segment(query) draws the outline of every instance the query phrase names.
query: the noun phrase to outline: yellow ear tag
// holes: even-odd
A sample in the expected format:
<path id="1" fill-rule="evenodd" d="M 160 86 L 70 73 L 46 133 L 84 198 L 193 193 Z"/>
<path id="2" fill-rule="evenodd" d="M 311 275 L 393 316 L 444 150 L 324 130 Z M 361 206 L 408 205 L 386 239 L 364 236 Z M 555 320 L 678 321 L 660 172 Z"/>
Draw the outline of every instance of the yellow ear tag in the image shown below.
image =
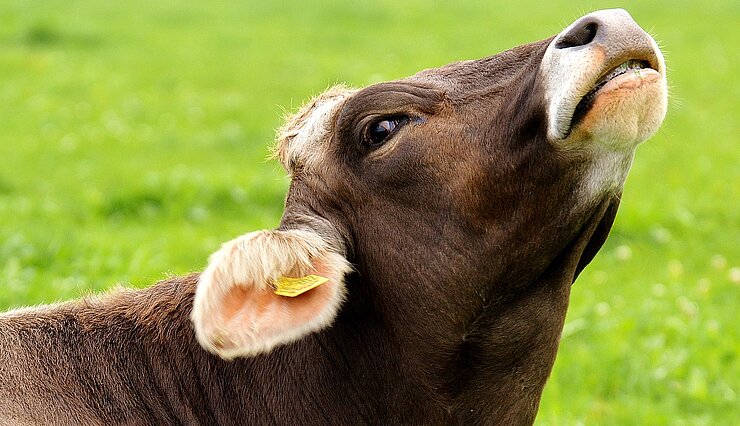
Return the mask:
<path id="1" fill-rule="evenodd" d="M 309 275 L 302 277 L 295 278 L 287 277 L 281 277 L 275 282 L 276 288 L 273 293 L 282 296 L 295 297 L 329 281 L 329 279 L 325 277 L 314 275 Z"/>

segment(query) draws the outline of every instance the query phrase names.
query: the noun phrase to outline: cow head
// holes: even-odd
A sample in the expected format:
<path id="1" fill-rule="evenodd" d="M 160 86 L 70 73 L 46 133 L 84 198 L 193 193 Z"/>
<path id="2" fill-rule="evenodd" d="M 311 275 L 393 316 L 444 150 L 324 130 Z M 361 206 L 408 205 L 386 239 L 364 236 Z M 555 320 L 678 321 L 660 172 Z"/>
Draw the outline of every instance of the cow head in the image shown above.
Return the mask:
<path id="1" fill-rule="evenodd" d="M 261 353 L 331 325 L 345 300 L 356 295 L 391 322 L 405 319 L 434 329 L 434 339 L 453 341 L 484 326 L 499 333 L 493 342 L 506 343 L 509 320 L 519 333 L 534 335 L 549 323 L 560 333 L 569 285 L 601 246 L 612 223 L 623 184 L 637 145 L 656 131 L 666 113 L 666 68 L 656 43 L 623 10 L 606 10 L 584 16 L 553 38 L 515 48 L 484 59 L 460 62 L 422 72 L 402 80 L 377 84 L 358 90 L 338 86 L 319 96 L 290 118 L 280 131 L 276 154 L 292 178 L 280 228 L 248 234 L 226 244 L 213 255 L 198 284 L 192 315 L 197 337 L 203 347 L 225 358 Z M 274 284 L 282 277 L 301 277 L 312 274 L 325 277 L 329 281 L 295 298 L 274 294 Z M 521 307 L 520 315 L 509 315 L 513 305 Z M 430 338 L 417 330 L 407 336 Z"/>

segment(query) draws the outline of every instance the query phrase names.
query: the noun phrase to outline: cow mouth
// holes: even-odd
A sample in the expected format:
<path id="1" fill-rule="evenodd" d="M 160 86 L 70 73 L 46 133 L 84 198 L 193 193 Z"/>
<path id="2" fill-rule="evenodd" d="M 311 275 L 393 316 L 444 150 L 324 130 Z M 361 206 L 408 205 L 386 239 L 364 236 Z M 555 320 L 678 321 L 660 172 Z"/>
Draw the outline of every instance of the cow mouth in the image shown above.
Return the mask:
<path id="1" fill-rule="evenodd" d="M 642 69 L 657 72 L 658 67 L 646 59 L 628 59 L 609 69 L 600 76 L 594 83 L 592 87 L 580 100 L 576 106 L 572 116 L 570 128 L 568 132 L 577 126 L 580 122 L 592 108 L 596 99 L 608 83 L 616 79 L 634 77 L 640 78 Z"/>

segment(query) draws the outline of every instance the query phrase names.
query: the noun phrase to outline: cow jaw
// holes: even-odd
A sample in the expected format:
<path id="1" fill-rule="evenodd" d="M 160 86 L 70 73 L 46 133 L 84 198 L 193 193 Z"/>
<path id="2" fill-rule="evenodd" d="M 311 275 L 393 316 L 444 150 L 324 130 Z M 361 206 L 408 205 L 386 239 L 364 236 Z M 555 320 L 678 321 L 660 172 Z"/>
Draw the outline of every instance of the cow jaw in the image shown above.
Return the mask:
<path id="1" fill-rule="evenodd" d="M 591 13 L 573 23 L 552 40 L 545 53 L 540 68 L 544 86 L 548 121 L 547 134 L 549 139 L 556 142 L 564 141 L 566 145 L 576 141 L 597 140 L 614 148 L 631 148 L 649 137 L 657 130 L 665 116 L 667 104 L 667 94 L 664 59 L 656 43 L 646 32 L 642 30 L 625 10 L 614 9 Z"/>

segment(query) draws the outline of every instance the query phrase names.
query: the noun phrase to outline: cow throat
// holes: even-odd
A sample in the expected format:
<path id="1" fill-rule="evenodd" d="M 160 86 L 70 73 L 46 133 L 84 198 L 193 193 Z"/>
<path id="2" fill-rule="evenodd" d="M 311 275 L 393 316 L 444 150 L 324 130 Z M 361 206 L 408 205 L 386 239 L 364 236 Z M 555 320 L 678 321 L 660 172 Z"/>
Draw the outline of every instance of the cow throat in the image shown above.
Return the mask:
<path id="1" fill-rule="evenodd" d="M 593 257 L 603 243 L 610 228 L 618 205 L 618 199 L 607 198 L 593 208 L 592 213 L 574 233 L 573 238 L 556 251 L 549 263 L 528 287 L 483 307 L 450 360 L 445 388 L 453 402 L 455 415 L 472 424 L 492 419 L 501 419 L 501 424 L 528 424 L 534 421 L 541 395 L 554 363 L 567 310 L 571 285 L 577 274 Z"/>

